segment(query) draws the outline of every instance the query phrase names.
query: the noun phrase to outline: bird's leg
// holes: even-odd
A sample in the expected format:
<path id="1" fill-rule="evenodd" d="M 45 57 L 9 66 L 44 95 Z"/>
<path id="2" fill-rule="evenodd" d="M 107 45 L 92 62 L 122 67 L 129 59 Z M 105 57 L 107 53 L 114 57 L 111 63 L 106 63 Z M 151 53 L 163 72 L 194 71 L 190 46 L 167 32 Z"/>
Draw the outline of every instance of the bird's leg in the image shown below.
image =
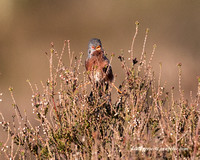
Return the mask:
<path id="1" fill-rule="evenodd" d="M 93 97 L 93 92 L 91 90 L 89 97 L 88 95 L 88 100 L 91 106 L 92 104 L 93 106 L 94 95 Z"/>
<path id="2" fill-rule="evenodd" d="M 92 89 L 89 96 L 88 97 L 89 102 L 92 104 L 93 104 L 93 100 L 95 99 L 95 96 L 96 98 L 98 94 L 99 96 L 99 87 L 98 83 L 94 82 L 91 81 L 92 87 Z"/>
<path id="3" fill-rule="evenodd" d="M 98 82 L 97 84 L 98 84 L 97 90 L 98 88 L 98 93 L 99 97 L 102 97 L 103 89 L 103 84 Z"/>

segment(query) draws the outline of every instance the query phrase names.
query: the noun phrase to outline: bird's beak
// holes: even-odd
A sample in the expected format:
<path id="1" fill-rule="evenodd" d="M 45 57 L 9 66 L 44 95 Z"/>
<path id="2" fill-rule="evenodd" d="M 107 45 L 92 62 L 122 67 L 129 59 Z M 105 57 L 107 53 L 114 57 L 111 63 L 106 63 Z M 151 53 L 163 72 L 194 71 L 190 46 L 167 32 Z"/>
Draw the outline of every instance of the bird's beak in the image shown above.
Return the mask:
<path id="1" fill-rule="evenodd" d="M 96 51 L 100 51 L 101 50 L 101 46 L 97 46 L 96 49 Z"/>

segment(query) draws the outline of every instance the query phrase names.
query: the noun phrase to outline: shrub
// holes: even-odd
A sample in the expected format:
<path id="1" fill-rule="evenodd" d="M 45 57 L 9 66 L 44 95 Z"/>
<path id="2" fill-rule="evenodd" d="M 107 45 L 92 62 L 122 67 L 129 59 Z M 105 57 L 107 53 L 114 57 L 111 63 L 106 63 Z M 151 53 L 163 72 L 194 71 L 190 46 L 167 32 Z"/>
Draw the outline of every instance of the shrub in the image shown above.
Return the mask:
<path id="1" fill-rule="evenodd" d="M 145 159 L 149 157 L 153 159 L 168 159 L 185 158 L 187 159 L 200 157 L 199 133 L 200 123 L 199 113 L 200 83 L 200 78 L 198 84 L 198 92 L 194 100 L 192 97 L 189 103 L 184 97 L 181 85 L 181 64 L 178 64 L 179 78 L 179 89 L 180 97 L 178 101 L 174 101 L 174 87 L 167 93 L 165 84 L 161 85 L 161 69 L 157 83 L 151 64 L 156 49 L 156 45 L 153 46 L 153 50 L 149 60 L 146 59 L 145 51 L 145 47 L 147 39 L 148 29 L 146 33 L 141 56 L 138 61 L 134 56 L 133 51 L 139 23 L 137 21 L 136 26 L 136 31 L 132 43 L 130 52 L 129 52 L 132 65 L 128 65 L 124 57 L 123 52 L 118 58 L 124 72 L 124 79 L 121 83 L 118 88 L 112 83 L 106 91 L 103 87 L 95 87 L 88 79 L 88 72 L 82 72 L 80 68 L 83 68 L 82 53 L 78 57 L 74 57 L 70 49 L 70 42 L 66 40 L 62 51 L 59 55 L 54 48 L 53 44 L 49 54 L 47 54 L 49 61 L 50 76 L 46 83 L 41 82 L 42 90 L 38 90 L 37 84 L 34 88 L 29 80 L 28 81 L 33 94 L 31 100 L 35 115 L 40 125 L 33 126 L 30 122 L 28 117 L 20 112 L 20 108 L 15 101 L 13 94 L 13 88 L 9 89 L 11 93 L 15 114 L 12 125 L 5 120 L 3 115 L 1 114 L 3 129 L 8 133 L 8 137 L 7 141 L 1 143 L 1 150 L 7 159 L 28 159 L 32 157 L 36 159 Z M 62 60 L 66 48 L 68 48 L 69 58 L 70 62 L 68 68 L 64 65 Z M 115 89 L 118 94 L 115 101 L 112 98 L 111 91 Z"/>

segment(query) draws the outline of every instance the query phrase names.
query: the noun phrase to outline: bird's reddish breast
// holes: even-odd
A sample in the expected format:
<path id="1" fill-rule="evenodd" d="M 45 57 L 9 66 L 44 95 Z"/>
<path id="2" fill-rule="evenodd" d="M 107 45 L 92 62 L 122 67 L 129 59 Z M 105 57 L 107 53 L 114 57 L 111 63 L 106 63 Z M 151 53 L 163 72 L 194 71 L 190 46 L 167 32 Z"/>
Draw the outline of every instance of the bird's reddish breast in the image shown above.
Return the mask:
<path id="1" fill-rule="evenodd" d="M 87 59 L 85 65 L 87 71 L 98 70 L 100 70 L 101 66 L 102 68 L 102 63 L 104 64 L 105 62 L 103 60 L 103 52 L 95 51 L 94 53 L 93 51 L 92 57 Z"/>
<path id="2" fill-rule="evenodd" d="M 105 57 L 103 52 L 101 51 L 96 51 L 92 53 L 92 57 L 88 58 L 86 61 L 85 66 L 87 71 L 91 71 L 90 75 L 90 79 L 94 79 L 96 81 L 104 80 L 107 81 L 112 81 L 113 77 L 112 70 L 110 66 L 108 70 L 109 62 L 109 60 Z"/>

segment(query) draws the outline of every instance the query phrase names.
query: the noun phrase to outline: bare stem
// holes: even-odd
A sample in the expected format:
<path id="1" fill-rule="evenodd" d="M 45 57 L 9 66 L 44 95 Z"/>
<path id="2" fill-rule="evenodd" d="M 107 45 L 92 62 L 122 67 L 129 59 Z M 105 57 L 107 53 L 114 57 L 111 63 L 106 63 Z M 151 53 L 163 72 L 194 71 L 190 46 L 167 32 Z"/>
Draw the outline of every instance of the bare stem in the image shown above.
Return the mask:
<path id="1" fill-rule="evenodd" d="M 136 26 L 136 30 L 134 36 L 132 40 L 131 49 L 131 60 L 133 60 L 133 53 L 134 55 L 133 49 L 136 37 L 137 37 L 138 32 L 139 22 L 137 20 L 135 23 Z"/>

